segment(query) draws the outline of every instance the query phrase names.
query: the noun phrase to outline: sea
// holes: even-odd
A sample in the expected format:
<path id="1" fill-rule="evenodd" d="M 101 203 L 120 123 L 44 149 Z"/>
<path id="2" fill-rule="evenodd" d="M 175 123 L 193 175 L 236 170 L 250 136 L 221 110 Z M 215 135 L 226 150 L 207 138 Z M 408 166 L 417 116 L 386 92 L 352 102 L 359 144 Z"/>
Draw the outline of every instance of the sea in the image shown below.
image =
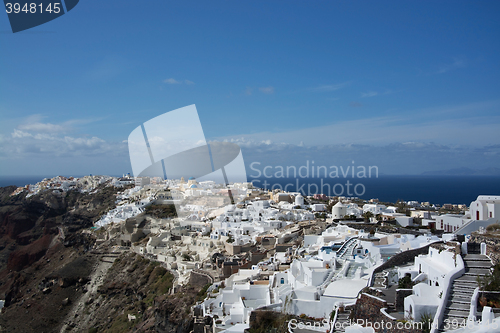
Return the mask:
<path id="1" fill-rule="evenodd" d="M 322 193 L 331 196 L 340 195 L 348 197 L 358 197 L 364 199 L 376 198 L 383 202 L 396 202 L 400 200 L 408 201 L 429 202 L 433 204 L 469 204 L 476 199 L 478 195 L 500 195 L 500 176 L 420 176 L 416 175 L 406 176 L 381 176 L 374 178 L 280 178 L 248 178 L 257 187 L 268 189 L 284 189 L 288 191 L 299 191 L 304 195 L 310 195 Z M 54 176 L 0 176 L 0 187 L 11 185 L 22 186 L 29 184 L 34 184 L 45 178 L 50 178 Z"/>
<path id="2" fill-rule="evenodd" d="M 358 197 L 362 199 L 369 199 L 376 198 L 383 202 L 396 202 L 400 200 L 408 201 L 429 202 L 433 204 L 468 204 L 477 199 L 477 195 L 500 195 L 500 176 L 434 176 L 413 175 L 409 176 L 380 176 L 376 178 L 329 178 L 325 179 L 319 178 L 257 178 L 249 179 L 255 186 L 268 189 L 285 189 L 289 191 L 299 191 L 304 195 L 324 194 L 334 196 Z"/>

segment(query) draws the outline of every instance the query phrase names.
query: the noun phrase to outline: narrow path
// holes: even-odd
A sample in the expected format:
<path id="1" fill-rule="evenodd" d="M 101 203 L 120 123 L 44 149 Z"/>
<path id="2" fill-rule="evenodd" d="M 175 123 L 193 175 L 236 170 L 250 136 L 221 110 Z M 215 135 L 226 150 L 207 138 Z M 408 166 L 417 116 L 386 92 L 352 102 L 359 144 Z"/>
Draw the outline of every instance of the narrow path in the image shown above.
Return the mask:
<path id="1" fill-rule="evenodd" d="M 463 256 L 465 267 L 465 274 L 453 281 L 451 292 L 447 301 L 446 299 L 447 304 L 443 318 L 443 322 L 440 327 L 439 332 L 446 332 L 445 326 L 451 326 L 452 329 L 454 323 L 461 325 L 466 323 L 469 315 L 471 300 L 474 290 L 478 286 L 476 278 L 478 276 L 483 276 L 489 273 L 492 266 L 491 260 L 487 256 L 478 254 L 468 254 Z M 446 325 L 448 323 L 451 325 Z"/>
<path id="2" fill-rule="evenodd" d="M 96 259 L 97 265 L 90 277 L 89 287 L 87 292 L 82 295 L 74 304 L 72 309 L 66 317 L 60 330 L 60 333 L 63 333 L 74 328 L 85 327 L 92 318 L 91 316 L 85 315 L 85 309 L 87 301 L 91 298 L 91 295 L 95 295 L 98 289 L 102 284 L 107 273 L 116 258 L 125 251 L 117 249 L 110 252 L 104 252 L 104 254 L 94 254 L 99 256 L 99 260 Z M 102 260 L 104 256 L 109 260 Z"/>

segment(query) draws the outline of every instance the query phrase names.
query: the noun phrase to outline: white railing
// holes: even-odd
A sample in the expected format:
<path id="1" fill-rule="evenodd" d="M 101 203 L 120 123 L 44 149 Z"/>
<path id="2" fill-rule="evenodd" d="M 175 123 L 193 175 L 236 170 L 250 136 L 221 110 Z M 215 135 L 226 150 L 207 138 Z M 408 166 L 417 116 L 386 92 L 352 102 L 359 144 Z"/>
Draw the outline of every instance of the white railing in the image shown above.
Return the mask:
<path id="1" fill-rule="evenodd" d="M 460 228 L 453 232 L 453 234 L 457 235 L 461 233 L 461 231 L 472 223 L 476 221 L 477 220 L 473 220 L 469 221 L 460 227 Z"/>
<path id="2" fill-rule="evenodd" d="M 349 246 L 352 242 L 358 238 L 357 236 L 354 236 L 345 241 L 344 244 L 338 249 L 337 254 L 340 254 L 336 256 L 340 256 L 343 255 L 345 251 L 347 246 Z"/>
<path id="3" fill-rule="evenodd" d="M 470 309 L 469 314 L 468 321 L 470 322 L 474 322 L 476 321 L 477 307 L 477 303 L 479 295 L 479 287 L 476 287 L 472 296 L 471 299 Z"/>
<path id="4" fill-rule="evenodd" d="M 459 277 L 463 275 L 465 271 L 464 263 L 461 255 L 457 255 L 456 258 L 457 266 L 445 276 L 443 288 L 443 294 L 433 320 L 432 328 L 430 333 L 436 333 L 438 332 L 443 320 L 445 310 L 447 305 L 450 292 L 454 280 Z"/>
<path id="5" fill-rule="evenodd" d="M 337 320 L 338 314 L 338 310 L 339 310 L 338 306 L 335 306 L 334 312 L 335 310 L 335 312 L 333 320 L 331 320 L 330 325 L 330 332 L 334 332 L 335 326 L 335 324 Z"/>

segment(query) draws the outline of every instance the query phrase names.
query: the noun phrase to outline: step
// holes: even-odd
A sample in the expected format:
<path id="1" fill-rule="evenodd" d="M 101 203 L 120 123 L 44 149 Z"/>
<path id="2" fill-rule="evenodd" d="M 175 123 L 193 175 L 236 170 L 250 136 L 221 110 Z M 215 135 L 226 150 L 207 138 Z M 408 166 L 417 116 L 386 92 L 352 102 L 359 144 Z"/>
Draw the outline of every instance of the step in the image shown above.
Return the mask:
<path id="1" fill-rule="evenodd" d="M 470 302 L 472 297 L 472 294 L 455 294 L 450 296 L 450 299 L 459 299 Z"/>
<path id="2" fill-rule="evenodd" d="M 475 289 L 477 286 L 477 281 L 472 281 L 470 278 L 464 279 L 463 280 L 461 276 L 460 280 L 458 279 L 454 281 L 454 286 L 457 285 L 455 286 L 466 288 L 470 288 Z"/>
<path id="3" fill-rule="evenodd" d="M 456 296 L 463 297 L 467 297 L 471 298 L 473 294 L 473 289 L 472 291 L 468 290 L 453 289 L 449 296 L 449 297 Z"/>
<path id="4" fill-rule="evenodd" d="M 450 296 L 452 296 L 457 293 L 462 294 L 472 295 L 475 289 L 475 288 L 460 286 L 454 286 L 450 291 L 449 297 Z"/>
<path id="5" fill-rule="evenodd" d="M 477 287 L 477 283 L 476 281 L 460 280 L 455 280 L 453 284 L 452 283 L 452 288 L 458 288 L 467 289 L 472 289 L 473 292 L 476 287 Z"/>
<path id="6" fill-rule="evenodd" d="M 472 295 L 474 291 L 477 286 L 478 285 L 472 285 L 468 286 L 453 286 L 451 291 L 453 292 L 457 292 L 464 293 Z"/>
<path id="7" fill-rule="evenodd" d="M 448 307 L 445 311 L 445 317 L 463 318 L 467 318 L 469 314 L 469 311 L 464 310 L 460 310 L 448 309 Z"/>
<path id="8" fill-rule="evenodd" d="M 466 302 L 470 304 L 472 296 L 473 295 L 465 295 L 456 294 L 458 295 L 454 295 L 448 299 L 452 300 L 456 300 L 458 302 Z"/>
<path id="9" fill-rule="evenodd" d="M 489 270 L 490 269 L 486 270 L 486 272 L 482 273 L 484 272 L 465 272 L 464 276 L 474 276 L 472 277 L 481 276 L 485 276 L 489 274 Z"/>
<path id="10" fill-rule="evenodd" d="M 463 256 L 463 260 L 465 261 L 476 260 L 486 260 L 490 261 L 490 260 L 487 256 L 479 254 L 467 254 Z"/>
<path id="11" fill-rule="evenodd" d="M 452 291 L 458 291 L 468 293 L 473 293 L 475 288 L 477 287 L 470 283 L 465 283 L 467 284 L 454 284 L 452 287 Z"/>
<path id="12" fill-rule="evenodd" d="M 492 266 L 490 261 L 470 261 L 464 263 L 465 268 L 489 268 Z"/>
<path id="13" fill-rule="evenodd" d="M 461 303 L 470 305 L 471 301 L 471 297 L 459 295 L 454 295 L 448 299 L 451 300 L 449 301 L 456 303 Z"/>
<path id="14" fill-rule="evenodd" d="M 476 277 L 475 275 L 462 275 L 462 276 L 454 280 L 454 282 L 461 281 L 466 281 L 477 282 Z"/>
<path id="15" fill-rule="evenodd" d="M 466 272 L 465 274 L 477 274 L 482 275 L 489 274 L 491 272 L 489 268 L 469 268 Z"/>
<path id="16" fill-rule="evenodd" d="M 468 284 L 457 284 L 452 286 L 452 291 L 459 291 L 469 293 L 473 293 L 476 286 L 470 283 L 466 283 Z"/>
<path id="17" fill-rule="evenodd" d="M 463 276 L 458 279 L 455 280 L 453 284 L 455 287 L 455 285 L 458 286 L 466 287 L 468 288 L 478 283 L 474 280 L 473 282 L 470 278 L 470 277 L 462 279 Z"/>
<path id="18" fill-rule="evenodd" d="M 461 328 L 464 324 L 465 326 L 467 322 L 467 318 L 451 317 L 447 318 L 445 318 L 445 320 L 448 319 L 449 327 L 450 328 L 446 329 L 444 328 L 447 322 L 446 323 L 443 319 L 443 323 L 441 326 L 443 331 L 447 332 L 454 331 Z"/>
<path id="19" fill-rule="evenodd" d="M 460 310 L 469 311 L 470 307 L 470 304 L 466 304 L 453 302 L 449 302 L 447 308 L 445 309 L 456 310 Z"/>
<path id="20" fill-rule="evenodd" d="M 449 298 L 457 297 L 460 298 L 466 298 L 470 299 L 471 298 L 473 294 L 472 292 L 468 292 L 459 290 L 451 290 L 453 291 L 449 294 Z"/>

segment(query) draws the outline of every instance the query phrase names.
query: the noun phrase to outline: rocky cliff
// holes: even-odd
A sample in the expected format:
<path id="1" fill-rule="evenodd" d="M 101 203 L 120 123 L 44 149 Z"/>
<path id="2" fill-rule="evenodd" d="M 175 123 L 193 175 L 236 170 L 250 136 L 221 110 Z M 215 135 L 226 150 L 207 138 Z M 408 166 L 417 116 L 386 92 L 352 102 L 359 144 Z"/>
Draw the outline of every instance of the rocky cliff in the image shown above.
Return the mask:
<path id="1" fill-rule="evenodd" d="M 172 295 L 173 276 L 163 267 L 123 248 L 112 247 L 107 241 L 97 247 L 91 227 L 102 214 L 115 207 L 116 194 L 119 189 L 104 184 L 90 194 L 73 191 L 62 193 L 48 190 L 26 199 L 26 193 L 10 196 L 16 187 L 0 187 L 0 298 L 6 301 L 0 317 L 0 332 L 169 332 L 188 333 L 192 328 L 190 309 L 198 298 L 202 287 L 191 285 L 180 287 Z"/>

